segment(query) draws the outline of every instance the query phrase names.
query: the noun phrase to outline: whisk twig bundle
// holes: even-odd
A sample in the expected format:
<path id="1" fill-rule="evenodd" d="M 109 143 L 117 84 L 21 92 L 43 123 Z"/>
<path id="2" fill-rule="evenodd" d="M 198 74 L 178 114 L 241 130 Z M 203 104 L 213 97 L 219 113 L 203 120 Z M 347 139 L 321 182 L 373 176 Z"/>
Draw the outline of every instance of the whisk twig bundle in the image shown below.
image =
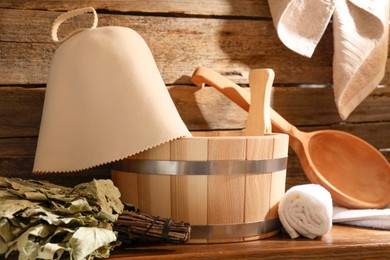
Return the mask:
<path id="1" fill-rule="evenodd" d="M 125 210 L 120 215 L 114 226 L 114 230 L 118 232 L 119 239 L 124 242 L 128 242 L 135 241 L 139 242 L 143 241 L 150 242 L 159 242 L 184 243 L 190 238 L 191 228 L 190 224 L 178 221 L 172 219 L 153 216 L 140 212 Z"/>

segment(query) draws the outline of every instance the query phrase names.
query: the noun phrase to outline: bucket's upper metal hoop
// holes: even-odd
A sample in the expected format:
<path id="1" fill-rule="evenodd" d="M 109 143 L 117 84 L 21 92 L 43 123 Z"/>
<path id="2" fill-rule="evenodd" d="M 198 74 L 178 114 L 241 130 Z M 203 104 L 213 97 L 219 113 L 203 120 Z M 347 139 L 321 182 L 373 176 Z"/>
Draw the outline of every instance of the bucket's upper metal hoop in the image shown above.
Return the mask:
<path id="1" fill-rule="evenodd" d="M 118 171 L 145 174 L 177 175 L 223 175 L 246 174 L 256 174 L 274 172 L 286 170 L 287 164 L 287 157 L 279 158 L 263 160 L 224 160 L 202 161 L 181 161 L 159 160 L 124 160 L 114 164 L 113 169 Z"/>

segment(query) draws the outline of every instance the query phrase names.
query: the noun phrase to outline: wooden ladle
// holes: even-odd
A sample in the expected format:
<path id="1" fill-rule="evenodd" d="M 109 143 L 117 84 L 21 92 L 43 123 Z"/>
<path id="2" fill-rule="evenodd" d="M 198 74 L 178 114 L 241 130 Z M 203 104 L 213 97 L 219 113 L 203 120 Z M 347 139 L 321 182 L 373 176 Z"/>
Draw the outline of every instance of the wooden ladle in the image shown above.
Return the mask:
<path id="1" fill-rule="evenodd" d="M 323 130 L 306 133 L 299 130 L 288 122 L 276 112 L 272 109 L 270 111 L 272 124 L 276 131 L 288 134 L 290 138 L 290 145 L 296 153 L 300 160 L 303 169 L 309 180 L 313 183 L 320 184 L 329 191 L 335 204 L 350 208 L 382 208 L 390 203 L 390 165 L 386 158 L 375 148 L 363 140 L 351 134 L 342 131 L 334 130 Z M 250 106 L 250 94 L 238 85 L 216 72 L 208 68 L 200 67 L 194 73 L 192 77 L 192 82 L 198 86 L 206 84 L 214 87 L 245 110 L 248 111 Z"/>

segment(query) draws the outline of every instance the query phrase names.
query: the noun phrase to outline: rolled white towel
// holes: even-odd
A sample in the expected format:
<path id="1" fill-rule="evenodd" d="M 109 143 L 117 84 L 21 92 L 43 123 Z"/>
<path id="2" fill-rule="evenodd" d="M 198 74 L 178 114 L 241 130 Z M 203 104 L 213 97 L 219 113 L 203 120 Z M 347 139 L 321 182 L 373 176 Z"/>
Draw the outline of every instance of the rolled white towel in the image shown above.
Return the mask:
<path id="1" fill-rule="evenodd" d="M 332 228 L 332 201 L 330 193 L 326 189 L 319 185 L 313 184 L 307 184 L 295 186 L 288 190 L 280 202 L 278 210 L 280 220 L 283 226 L 291 238 L 296 238 L 300 235 L 312 239 L 325 234 Z"/>

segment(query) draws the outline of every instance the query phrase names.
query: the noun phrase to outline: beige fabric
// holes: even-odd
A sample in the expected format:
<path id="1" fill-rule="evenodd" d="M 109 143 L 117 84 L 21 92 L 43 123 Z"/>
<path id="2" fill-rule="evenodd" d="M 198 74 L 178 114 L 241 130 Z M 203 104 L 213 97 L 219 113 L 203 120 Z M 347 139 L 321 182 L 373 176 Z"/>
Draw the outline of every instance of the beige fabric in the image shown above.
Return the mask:
<path id="1" fill-rule="evenodd" d="M 75 30 L 68 34 L 65 38 L 59 39 L 58 36 L 58 30 L 61 24 L 67 20 L 72 18 L 76 16 L 82 15 L 88 13 L 92 13 L 93 15 L 93 22 L 90 28 L 96 28 L 98 23 L 98 18 L 96 10 L 92 7 L 84 7 L 86 8 L 81 8 L 77 9 L 64 13 L 57 17 L 55 21 L 53 23 L 51 32 L 52 40 L 55 42 L 62 42 L 64 41 L 73 35 L 84 30 L 84 28 L 80 28 Z"/>
<path id="2" fill-rule="evenodd" d="M 125 27 L 108 26 L 94 29 L 87 29 L 74 35 L 65 41 L 56 51 L 51 64 L 34 166 L 33 172 L 65 172 L 82 170 L 121 159 L 177 138 L 191 135 L 179 115 L 169 94 L 149 49 L 147 45 L 139 34 L 133 30 Z"/>
<path id="3" fill-rule="evenodd" d="M 377 87 L 384 75 L 387 58 L 389 30 L 389 0 L 268 0 L 275 27 L 282 42 L 292 50 L 307 57 L 311 57 L 333 14 L 334 49 L 333 66 L 333 76 L 335 99 L 336 104 L 342 119 L 346 119 L 355 108 Z"/>

